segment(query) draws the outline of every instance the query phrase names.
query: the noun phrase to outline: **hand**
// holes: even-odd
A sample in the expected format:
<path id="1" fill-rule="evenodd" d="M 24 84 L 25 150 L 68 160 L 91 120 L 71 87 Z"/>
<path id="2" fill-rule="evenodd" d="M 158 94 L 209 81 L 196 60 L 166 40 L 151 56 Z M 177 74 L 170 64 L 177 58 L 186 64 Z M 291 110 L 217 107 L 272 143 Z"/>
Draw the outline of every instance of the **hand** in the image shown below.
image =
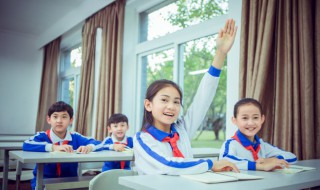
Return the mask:
<path id="1" fill-rule="evenodd" d="M 127 145 L 121 144 L 114 144 L 113 147 L 114 150 L 120 152 L 124 151 L 126 146 Z"/>
<path id="2" fill-rule="evenodd" d="M 92 146 L 88 145 L 86 146 L 80 146 L 77 150 L 77 152 L 86 154 L 91 152 L 92 150 Z"/>
<path id="3" fill-rule="evenodd" d="M 263 162 L 256 162 L 256 170 L 269 171 L 271 171 L 277 169 L 281 169 L 285 167 L 288 168 L 289 166 L 288 162 L 282 159 L 279 159 L 275 157 L 271 158 L 267 158 L 263 159 Z"/>
<path id="4" fill-rule="evenodd" d="M 227 171 L 233 171 L 239 173 L 239 169 L 235 166 L 236 165 L 226 160 L 218 160 L 220 161 L 215 161 L 212 168 L 212 171 L 216 172 Z"/>
<path id="5" fill-rule="evenodd" d="M 73 147 L 70 145 L 53 145 L 52 148 L 53 151 L 58 151 L 72 153 L 73 151 Z"/>
<path id="6" fill-rule="evenodd" d="M 217 50 L 218 51 L 226 55 L 228 53 L 232 46 L 234 42 L 237 30 L 237 28 L 235 25 L 235 20 L 231 19 L 228 19 L 225 24 L 224 28 L 220 30 L 218 37 L 216 42 Z"/>

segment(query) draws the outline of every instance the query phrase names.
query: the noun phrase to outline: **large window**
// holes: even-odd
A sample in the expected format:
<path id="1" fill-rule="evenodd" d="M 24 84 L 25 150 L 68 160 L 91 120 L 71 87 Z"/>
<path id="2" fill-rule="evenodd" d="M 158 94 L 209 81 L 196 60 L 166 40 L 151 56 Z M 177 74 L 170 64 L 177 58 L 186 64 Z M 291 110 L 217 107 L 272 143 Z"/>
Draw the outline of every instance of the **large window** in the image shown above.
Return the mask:
<path id="1" fill-rule="evenodd" d="M 147 86 L 155 80 L 165 78 L 177 82 L 182 89 L 184 94 L 183 101 L 183 111 L 184 113 L 191 103 L 197 88 L 203 75 L 208 69 L 212 62 L 215 50 L 215 39 L 220 28 L 214 26 L 224 26 L 228 9 L 228 0 L 209 0 L 205 1 L 199 0 L 179 0 L 177 1 L 164 1 L 157 5 L 152 7 L 145 11 L 141 12 L 139 18 L 140 24 L 137 48 L 138 66 L 137 76 L 138 81 L 136 85 L 140 85 L 138 95 L 139 99 L 137 103 L 138 114 L 139 118 L 142 114 L 143 108 L 143 100 Z M 226 109 L 226 73 L 227 67 L 226 64 L 222 71 L 219 86 L 217 93 L 200 129 L 192 142 L 193 147 L 220 147 L 225 138 L 224 134 Z M 138 127 L 140 125 L 141 119 L 138 120 Z"/>
<path id="2" fill-rule="evenodd" d="M 59 100 L 61 100 L 69 104 L 73 107 L 74 111 L 75 114 L 77 106 L 79 89 L 80 75 L 80 67 L 82 63 L 81 57 L 82 53 L 82 49 L 80 45 L 77 46 L 66 50 L 65 49 L 62 53 L 61 62 L 59 72 L 59 81 L 60 87 Z"/>

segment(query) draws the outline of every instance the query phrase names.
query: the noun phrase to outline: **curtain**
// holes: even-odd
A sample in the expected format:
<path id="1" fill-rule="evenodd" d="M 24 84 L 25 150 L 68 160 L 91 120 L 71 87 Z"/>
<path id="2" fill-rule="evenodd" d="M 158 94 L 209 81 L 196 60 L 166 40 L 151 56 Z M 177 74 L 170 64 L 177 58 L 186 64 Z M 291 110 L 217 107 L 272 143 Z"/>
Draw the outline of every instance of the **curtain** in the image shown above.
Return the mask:
<path id="1" fill-rule="evenodd" d="M 112 114 L 120 112 L 121 108 L 121 103 L 122 61 L 123 28 L 124 24 L 124 16 L 125 0 L 119 0 L 105 11 L 108 19 L 103 23 L 102 38 L 104 43 L 102 45 L 101 62 L 99 80 L 98 96 L 97 113 L 96 132 L 95 136 L 98 140 L 102 140 L 106 137 L 108 133 L 106 125 L 108 119 Z"/>
<path id="2" fill-rule="evenodd" d="M 272 0 L 257 1 L 243 0 L 242 9 L 240 67 L 240 97 L 252 97 L 260 101 L 264 109 L 266 120 L 259 135 L 265 140 L 281 148 L 294 153 L 301 159 L 307 159 L 320 158 L 320 121 L 319 112 L 320 107 L 319 100 L 320 96 L 317 92 L 320 90 L 319 77 L 319 70 L 320 62 L 319 57 L 320 49 L 319 34 L 320 30 L 319 15 L 319 2 L 315 0 L 284 0 L 280 1 Z"/>
<path id="3" fill-rule="evenodd" d="M 45 130 L 50 129 L 50 125 L 46 122 L 46 118 L 48 111 L 49 107 L 54 103 L 56 102 L 57 98 L 58 71 L 57 71 L 59 59 L 61 38 L 60 37 L 47 44 L 44 48 L 44 60 L 42 74 L 40 94 L 36 125 L 36 132 Z"/>
<path id="4" fill-rule="evenodd" d="M 100 67 L 98 96 L 97 105 L 97 118 L 96 135 L 98 140 L 102 140 L 106 133 L 106 128 L 105 123 L 110 114 L 120 111 L 121 103 L 121 64 L 122 40 L 124 20 L 124 14 L 125 0 L 117 0 L 92 16 L 86 20 L 83 30 L 83 37 L 82 48 L 83 52 L 82 57 L 82 61 L 80 88 L 77 116 L 76 117 L 76 131 L 84 135 L 88 135 L 88 131 L 91 130 L 94 89 L 94 80 L 95 42 L 96 32 L 97 28 L 102 28 L 102 54 Z"/>

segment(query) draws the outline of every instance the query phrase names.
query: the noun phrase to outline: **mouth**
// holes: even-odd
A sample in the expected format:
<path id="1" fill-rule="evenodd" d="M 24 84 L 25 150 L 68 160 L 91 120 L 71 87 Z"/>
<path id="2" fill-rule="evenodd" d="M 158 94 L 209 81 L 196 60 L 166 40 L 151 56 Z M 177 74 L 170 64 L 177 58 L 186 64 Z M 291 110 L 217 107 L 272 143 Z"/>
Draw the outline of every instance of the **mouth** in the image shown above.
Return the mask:
<path id="1" fill-rule="evenodd" d="M 174 114 L 170 113 L 164 113 L 164 115 L 170 117 L 174 117 Z"/>
<path id="2" fill-rule="evenodd" d="M 257 128 L 253 127 L 247 127 L 246 130 L 251 131 L 253 131 Z"/>

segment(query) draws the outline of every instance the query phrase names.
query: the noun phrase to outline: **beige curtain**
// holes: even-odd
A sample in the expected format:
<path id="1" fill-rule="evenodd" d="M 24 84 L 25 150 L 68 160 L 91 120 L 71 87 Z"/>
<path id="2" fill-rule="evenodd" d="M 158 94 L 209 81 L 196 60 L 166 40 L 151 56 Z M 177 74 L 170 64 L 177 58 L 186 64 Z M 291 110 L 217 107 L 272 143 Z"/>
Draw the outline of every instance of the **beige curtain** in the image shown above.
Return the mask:
<path id="1" fill-rule="evenodd" d="M 122 52 L 123 36 L 124 16 L 125 0 L 119 0 L 106 10 L 107 20 L 103 24 L 102 38 L 104 43 L 102 45 L 102 52 L 100 72 L 98 94 L 97 114 L 96 131 L 95 137 L 99 140 L 103 140 L 107 135 L 107 128 L 106 126 L 107 120 L 111 114 L 117 113 L 121 111 L 121 99 L 122 65 Z"/>
<path id="2" fill-rule="evenodd" d="M 105 137 L 106 133 L 105 127 L 106 119 L 111 113 L 119 112 L 121 107 L 120 103 L 121 99 L 121 66 L 122 44 L 122 40 L 124 20 L 124 14 L 125 0 L 118 0 L 87 19 L 83 29 L 83 37 L 82 50 L 83 48 L 80 89 L 76 122 L 76 131 L 87 136 L 91 128 L 92 119 L 94 81 L 95 43 L 96 32 L 97 28 L 102 28 L 102 54 L 100 67 L 97 109 L 97 129 L 96 138 L 100 140 Z"/>
<path id="3" fill-rule="evenodd" d="M 263 105 L 266 116 L 266 121 L 259 135 L 267 141 L 283 149 L 294 152 L 300 159 L 305 159 L 320 158 L 320 121 L 319 112 L 320 106 L 319 101 L 320 95 L 319 72 L 320 62 L 319 58 L 320 52 L 319 34 L 320 30 L 319 15 L 319 1 L 305 0 L 269 0 L 259 1 L 243 0 L 242 13 L 241 33 L 240 72 L 240 97 L 252 97 L 258 99 Z"/>
<path id="4" fill-rule="evenodd" d="M 50 129 L 50 125 L 46 122 L 46 118 L 48 110 L 51 105 L 57 101 L 57 93 L 58 75 L 57 71 L 59 59 L 60 49 L 60 41 L 61 41 L 60 37 L 59 37 L 44 47 L 44 59 L 42 75 L 41 83 L 40 96 L 38 107 L 38 111 L 36 125 L 36 132 L 45 130 Z"/>

